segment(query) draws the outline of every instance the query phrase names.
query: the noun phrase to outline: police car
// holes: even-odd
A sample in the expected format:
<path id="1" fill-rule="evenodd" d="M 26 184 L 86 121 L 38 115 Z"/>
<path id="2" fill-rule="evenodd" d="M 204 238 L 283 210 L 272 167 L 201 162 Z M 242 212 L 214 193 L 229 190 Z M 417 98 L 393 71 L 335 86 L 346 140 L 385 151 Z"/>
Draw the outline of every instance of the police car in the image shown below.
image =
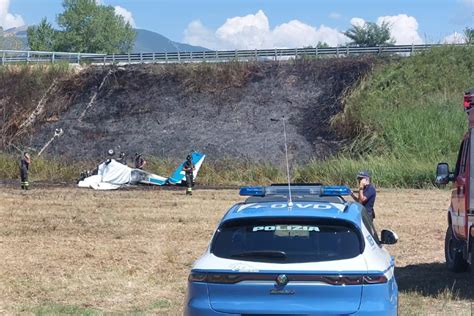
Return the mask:
<path id="1" fill-rule="evenodd" d="M 240 194 L 248 197 L 246 201 L 235 205 L 225 214 L 213 236 L 207 251 L 194 264 L 188 279 L 188 286 L 185 310 L 185 315 L 340 315 L 344 314 L 367 315 L 397 315 L 398 289 L 394 274 L 394 261 L 382 244 L 395 244 L 399 238 L 390 230 L 382 230 L 380 240 L 367 212 L 360 203 L 344 201 L 343 196 L 351 194 L 351 190 L 344 186 L 301 186 L 293 185 L 290 190 L 287 186 L 241 187 Z"/>

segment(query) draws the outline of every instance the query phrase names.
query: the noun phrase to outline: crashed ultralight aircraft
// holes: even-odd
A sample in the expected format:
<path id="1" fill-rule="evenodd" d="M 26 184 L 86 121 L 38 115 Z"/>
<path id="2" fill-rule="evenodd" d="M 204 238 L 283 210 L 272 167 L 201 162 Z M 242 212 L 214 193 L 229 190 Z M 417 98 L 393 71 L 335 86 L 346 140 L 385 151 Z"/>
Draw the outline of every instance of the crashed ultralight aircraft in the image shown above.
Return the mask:
<path id="1" fill-rule="evenodd" d="M 98 167 L 97 174 L 88 177 L 78 182 L 78 187 L 91 188 L 97 190 L 114 190 L 127 185 L 145 184 L 154 185 L 174 185 L 185 184 L 185 173 L 183 169 L 184 162 L 180 164 L 170 177 L 166 178 L 140 169 L 131 168 L 113 159 L 111 159 L 106 162 L 101 163 Z M 194 152 L 190 155 L 195 168 L 193 174 L 195 179 L 206 155 L 198 152 Z"/>

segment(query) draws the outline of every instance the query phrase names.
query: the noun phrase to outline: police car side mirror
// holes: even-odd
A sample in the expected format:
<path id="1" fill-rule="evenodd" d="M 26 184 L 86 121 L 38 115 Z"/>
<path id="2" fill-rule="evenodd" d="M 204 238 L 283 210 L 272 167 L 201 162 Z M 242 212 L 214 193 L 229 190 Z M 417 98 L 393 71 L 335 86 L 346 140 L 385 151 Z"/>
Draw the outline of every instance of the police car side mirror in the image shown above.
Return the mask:
<path id="1" fill-rule="evenodd" d="M 447 163 L 438 163 L 436 170 L 436 175 L 435 184 L 438 186 L 443 186 L 447 184 L 451 181 L 453 180 L 453 176 L 454 175 L 449 172 L 449 164 Z"/>
<path id="2" fill-rule="evenodd" d="M 398 242 L 398 238 L 397 234 L 389 230 L 382 230 L 381 233 L 381 238 L 380 240 L 382 244 L 386 244 L 389 245 L 394 244 Z"/>

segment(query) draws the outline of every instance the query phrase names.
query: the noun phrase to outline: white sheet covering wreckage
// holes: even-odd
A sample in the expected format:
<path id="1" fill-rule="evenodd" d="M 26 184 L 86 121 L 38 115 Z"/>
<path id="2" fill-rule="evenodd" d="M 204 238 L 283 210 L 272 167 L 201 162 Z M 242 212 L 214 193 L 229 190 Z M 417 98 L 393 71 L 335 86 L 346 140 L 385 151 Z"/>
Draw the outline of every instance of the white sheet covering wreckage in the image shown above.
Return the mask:
<path id="1" fill-rule="evenodd" d="M 111 159 L 109 163 L 101 163 L 98 167 L 98 174 L 86 178 L 78 183 L 78 187 L 87 188 L 91 188 L 97 190 L 114 190 L 126 185 L 142 184 L 163 185 L 173 185 L 185 183 L 185 174 L 183 170 L 183 166 L 184 162 L 180 164 L 170 177 L 166 178 L 143 170 L 131 168 L 113 159 Z M 193 163 L 195 167 L 194 174 L 194 179 L 196 178 L 199 170 L 204 160 L 205 156 L 204 154 L 197 152 L 193 152 L 191 155 Z"/>

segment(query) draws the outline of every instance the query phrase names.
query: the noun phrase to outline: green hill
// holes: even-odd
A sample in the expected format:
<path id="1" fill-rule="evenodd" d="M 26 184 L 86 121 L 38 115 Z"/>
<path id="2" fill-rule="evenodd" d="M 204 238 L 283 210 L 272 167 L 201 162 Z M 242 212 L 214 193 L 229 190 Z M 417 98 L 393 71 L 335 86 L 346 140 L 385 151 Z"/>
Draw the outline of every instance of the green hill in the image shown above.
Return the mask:
<path id="1" fill-rule="evenodd" d="M 158 33 L 142 29 L 136 29 L 137 36 L 136 37 L 133 52 L 174 52 L 178 51 L 187 52 L 204 51 L 208 50 L 207 48 L 196 46 L 175 42 L 162 35 Z"/>
<path id="2" fill-rule="evenodd" d="M 420 187 L 430 185 L 434 177 L 436 162 L 447 161 L 453 166 L 462 136 L 467 129 L 467 120 L 462 103 L 464 91 L 474 86 L 474 47 L 453 47 L 436 48 L 407 58 L 394 59 L 388 62 L 384 61 L 375 66 L 371 74 L 361 81 L 358 86 L 347 94 L 344 111 L 333 117 L 332 126 L 342 135 L 353 139 L 352 143 L 339 157 L 323 162 L 313 162 L 309 168 L 301 168 L 299 175 L 300 180 L 315 179 L 330 182 L 339 182 L 350 181 L 357 170 L 370 169 L 374 175 L 374 180 L 384 186 L 409 187 Z"/>

